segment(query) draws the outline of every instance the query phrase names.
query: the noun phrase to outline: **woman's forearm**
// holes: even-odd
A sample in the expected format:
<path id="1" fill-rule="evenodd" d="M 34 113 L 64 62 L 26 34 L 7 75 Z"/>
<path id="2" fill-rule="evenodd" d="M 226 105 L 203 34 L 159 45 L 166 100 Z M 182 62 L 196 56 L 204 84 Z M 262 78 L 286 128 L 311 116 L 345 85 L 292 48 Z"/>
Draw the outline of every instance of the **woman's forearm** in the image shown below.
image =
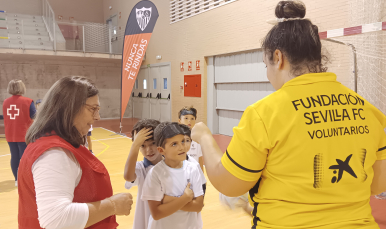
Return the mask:
<path id="1" fill-rule="evenodd" d="M 242 195 L 249 191 L 256 183 L 257 181 L 250 182 L 241 180 L 230 173 L 222 164 L 221 160 L 223 153 L 215 140 L 212 135 L 207 134 L 202 136 L 200 140 L 200 144 L 202 149 L 204 158 L 206 171 L 209 179 L 213 186 L 220 192 L 227 196 L 234 197 Z"/>
<path id="2" fill-rule="evenodd" d="M 223 155 L 223 153 L 215 140 L 212 135 L 206 135 L 201 137 L 201 143 L 200 141 L 201 148 L 203 152 L 203 159 L 204 157 L 206 171 L 210 181 L 217 188 L 221 184 L 223 180 L 221 170 L 218 169 L 223 167 L 221 163 L 221 159 Z"/>
<path id="3" fill-rule="evenodd" d="M 114 214 L 115 209 L 113 203 L 108 199 L 103 199 L 105 200 L 89 203 L 87 203 L 87 204 L 89 211 L 89 217 L 87 223 L 85 227 L 86 228 L 97 223 L 106 218 Z"/>

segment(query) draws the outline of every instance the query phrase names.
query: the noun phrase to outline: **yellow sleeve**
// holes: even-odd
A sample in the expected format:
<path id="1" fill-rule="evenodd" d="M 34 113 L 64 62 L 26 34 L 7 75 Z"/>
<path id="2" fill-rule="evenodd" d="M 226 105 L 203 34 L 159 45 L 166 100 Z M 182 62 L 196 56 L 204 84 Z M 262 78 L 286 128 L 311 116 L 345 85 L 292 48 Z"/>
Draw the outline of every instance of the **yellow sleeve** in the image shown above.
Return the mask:
<path id="1" fill-rule="evenodd" d="M 380 142 L 378 147 L 378 151 L 376 153 L 377 156 L 377 160 L 385 160 L 386 158 L 386 135 L 384 129 L 383 130 L 382 128 L 380 136 L 381 134 Z"/>
<path id="2" fill-rule="evenodd" d="M 269 142 L 265 126 L 260 117 L 253 107 L 250 106 L 245 110 L 238 126 L 233 128 L 234 135 L 228 147 L 221 160 L 223 165 L 231 174 L 240 179 L 246 181 L 256 181 L 258 180 L 265 165 L 269 149 Z"/>
<path id="3" fill-rule="evenodd" d="M 386 128 L 386 116 L 379 110 L 375 108 L 376 110 L 375 115 L 378 120 L 380 124 L 380 129 L 379 127 L 380 135 L 380 140 L 376 154 L 377 156 L 377 160 L 385 160 L 386 158 L 386 136 L 385 132 Z"/>

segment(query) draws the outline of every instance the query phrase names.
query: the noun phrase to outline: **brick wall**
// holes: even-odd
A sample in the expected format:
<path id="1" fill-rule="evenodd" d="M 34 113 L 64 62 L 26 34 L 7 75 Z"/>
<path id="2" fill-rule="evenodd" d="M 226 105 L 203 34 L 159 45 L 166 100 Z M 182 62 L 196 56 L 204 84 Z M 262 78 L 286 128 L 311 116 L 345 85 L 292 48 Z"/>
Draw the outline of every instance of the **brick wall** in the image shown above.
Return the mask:
<path id="1" fill-rule="evenodd" d="M 261 48 L 262 39 L 271 27 L 265 20 L 274 18 L 274 9 L 278 1 L 266 0 L 240 0 L 173 24 L 169 20 L 169 0 L 152 0 L 158 9 L 160 15 L 151 39 L 147 52 L 147 58 L 144 64 L 150 64 L 162 62 L 172 62 L 172 120 L 177 120 L 178 109 L 186 105 L 194 105 L 198 110 L 198 121 L 206 122 L 206 103 L 207 99 L 206 90 L 206 70 L 205 57 L 228 53 Z M 305 0 L 307 11 L 306 17 L 311 19 L 318 26 L 320 31 L 339 28 L 348 26 L 349 0 Z M 350 61 L 349 48 L 332 44 L 325 44 L 328 51 L 334 54 L 336 49 L 345 54 L 330 64 L 330 70 L 338 72 L 338 77 L 344 84 L 348 84 L 350 75 L 348 70 Z M 124 27 L 129 14 L 135 2 L 120 0 L 104 0 L 104 10 L 105 18 L 119 13 L 120 9 L 128 9 L 121 12 L 122 17 L 118 22 L 119 26 Z M 183 92 L 180 88 L 183 84 L 184 74 L 202 74 L 202 98 L 183 97 Z M 187 61 L 194 62 L 200 59 L 202 66 L 200 71 L 187 72 Z M 180 72 L 180 62 L 185 62 L 185 72 Z M 162 60 L 158 61 L 154 58 L 158 55 L 162 55 Z M 108 11 L 109 6 L 114 8 Z"/>

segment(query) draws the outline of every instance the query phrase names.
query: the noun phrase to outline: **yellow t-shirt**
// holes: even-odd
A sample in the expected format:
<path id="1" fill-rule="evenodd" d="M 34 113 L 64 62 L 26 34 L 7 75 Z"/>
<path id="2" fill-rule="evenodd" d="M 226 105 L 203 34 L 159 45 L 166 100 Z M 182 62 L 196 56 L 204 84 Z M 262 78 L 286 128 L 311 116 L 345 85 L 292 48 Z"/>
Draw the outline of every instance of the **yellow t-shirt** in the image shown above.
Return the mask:
<path id="1" fill-rule="evenodd" d="M 250 203 L 254 206 L 252 228 L 270 228 L 291 229 L 310 228 L 327 229 L 379 228 L 371 214 L 369 202 L 371 192 L 370 188 L 374 174 L 372 167 L 376 160 L 386 159 L 386 136 L 384 130 L 386 126 L 386 118 L 384 114 L 353 91 L 336 81 L 336 75 L 332 73 L 318 73 L 299 76 L 289 81 L 279 90 L 250 106 L 245 111 L 238 126 L 233 129 L 234 135 L 222 159 L 223 166 L 237 178 L 247 181 L 258 181 L 255 187 L 250 190 Z"/>

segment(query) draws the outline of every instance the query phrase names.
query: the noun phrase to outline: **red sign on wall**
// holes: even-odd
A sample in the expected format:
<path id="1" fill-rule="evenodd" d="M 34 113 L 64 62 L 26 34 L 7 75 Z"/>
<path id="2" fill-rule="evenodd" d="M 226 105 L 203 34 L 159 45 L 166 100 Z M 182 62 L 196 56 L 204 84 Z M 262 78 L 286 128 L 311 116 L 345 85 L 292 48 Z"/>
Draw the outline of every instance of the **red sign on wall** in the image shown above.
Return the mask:
<path id="1" fill-rule="evenodd" d="M 184 62 L 181 62 L 180 65 L 180 71 L 183 72 L 184 70 Z"/>
<path id="2" fill-rule="evenodd" d="M 197 60 L 196 63 L 196 70 L 200 70 L 200 60 Z"/>
<path id="3" fill-rule="evenodd" d="M 188 71 L 192 71 L 192 61 L 189 61 L 188 64 Z"/>

